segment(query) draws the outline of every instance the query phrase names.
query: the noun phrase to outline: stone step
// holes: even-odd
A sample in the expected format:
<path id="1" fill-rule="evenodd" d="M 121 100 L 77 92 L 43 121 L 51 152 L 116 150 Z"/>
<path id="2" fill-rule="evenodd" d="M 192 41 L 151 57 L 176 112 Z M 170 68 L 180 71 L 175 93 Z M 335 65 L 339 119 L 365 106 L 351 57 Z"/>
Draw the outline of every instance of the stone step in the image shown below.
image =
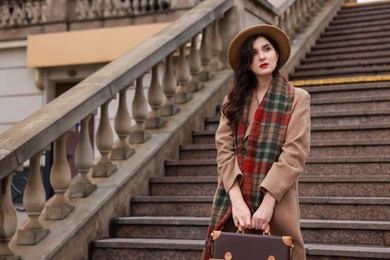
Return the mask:
<path id="1" fill-rule="evenodd" d="M 305 243 L 337 244 L 340 245 L 353 245 L 389 246 L 390 244 L 387 234 L 390 230 L 390 221 L 365 221 L 343 220 L 319 220 L 301 219 L 301 228 Z"/>
<path id="2" fill-rule="evenodd" d="M 360 66 L 352 67 L 332 68 L 328 68 L 309 70 L 298 70 L 291 74 L 290 78 L 294 80 L 302 79 L 300 80 L 309 79 L 318 79 L 331 78 L 350 77 L 365 76 L 390 75 L 390 65 L 385 64 L 383 65 L 376 65 Z"/>
<path id="3" fill-rule="evenodd" d="M 204 239 L 200 240 L 170 239 L 142 239 L 120 238 L 112 238 L 110 239 L 100 239 L 91 242 L 90 249 L 90 255 L 92 260 L 97 259 L 102 259 L 119 260 L 126 259 L 130 260 L 149 259 L 177 259 L 196 260 L 201 258 L 204 245 Z M 390 247 L 370 246 L 357 246 L 329 244 L 305 244 L 308 260 L 315 259 L 323 259 L 327 257 L 342 259 L 354 260 L 381 259 L 389 259 L 390 251 Z"/>
<path id="4" fill-rule="evenodd" d="M 355 33 L 350 33 L 350 32 L 338 35 L 329 35 L 323 34 L 316 42 L 317 44 L 334 43 L 341 41 L 354 41 L 366 39 L 380 38 L 389 37 L 390 35 L 390 26 L 385 26 L 387 27 L 382 27 L 382 30 L 379 28 L 374 31 L 366 31 L 360 28 L 356 28 L 354 32 Z"/>
<path id="5" fill-rule="evenodd" d="M 215 130 L 199 130 L 197 131 L 193 131 L 192 136 L 193 144 L 208 144 L 215 143 Z"/>
<path id="6" fill-rule="evenodd" d="M 357 13 L 357 14 L 361 15 L 368 11 L 385 9 L 389 8 L 389 2 L 383 1 L 375 1 L 373 2 L 364 4 L 352 5 L 343 6 L 338 13 L 338 15 L 353 14 Z"/>
<path id="7" fill-rule="evenodd" d="M 368 45 L 375 45 L 388 44 L 390 39 L 390 36 L 386 36 L 384 37 L 367 39 L 365 38 L 360 39 L 351 41 L 346 41 L 328 42 L 322 43 L 320 42 L 314 45 L 311 49 L 313 51 L 322 49 L 327 50 L 334 48 L 343 48 L 341 47 L 348 48 L 357 46 Z M 390 15 L 389 13 L 389 17 L 390 19 Z"/>
<path id="8" fill-rule="evenodd" d="M 112 219 L 111 224 L 110 237 L 125 238 L 144 238 L 167 239 L 205 239 L 209 222 L 209 217 L 159 217 L 161 216 L 153 217 L 148 216 L 144 217 L 121 217 Z"/>
<path id="9" fill-rule="evenodd" d="M 390 247 L 370 246 L 364 245 L 360 246 L 342 245 L 334 244 L 305 244 L 305 247 L 307 256 L 306 260 L 333 259 L 359 260 L 390 259 Z"/>
<path id="10" fill-rule="evenodd" d="M 344 140 L 367 139 L 387 139 L 390 135 L 390 128 L 388 124 L 373 124 L 369 125 L 323 125 L 313 126 L 311 129 L 311 140 L 317 140 L 315 141 L 324 140 Z"/>
<path id="11" fill-rule="evenodd" d="M 315 63 L 328 62 L 333 62 L 335 63 L 341 61 L 351 61 L 359 59 L 369 59 L 385 57 L 389 57 L 390 55 L 390 50 L 378 50 L 380 51 L 363 52 L 341 53 L 332 55 L 322 56 L 317 56 L 309 54 L 307 55 L 305 59 L 301 60 L 300 64 L 304 65 L 307 64 Z"/>
<path id="12" fill-rule="evenodd" d="M 309 157 L 306 163 L 305 170 L 304 174 L 313 175 L 325 175 L 323 176 L 332 175 L 346 176 L 350 175 L 359 176 L 386 175 L 390 175 L 390 156 L 383 155 L 375 157 L 371 156 L 349 157 L 344 157 L 340 156 L 334 157 L 325 157 L 319 158 Z"/>
<path id="13" fill-rule="evenodd" d="M 217 116 L 213 116 L 215 117 L 207 117 L 205 120 L 205 130 L 217 130 L 219 123 L 219 118 L 221 117 Z"/>
<path id="14" fill-rule="evenodd" d="M 302 88 L 309 92 L 311 97 L 311 103 L 316 104 L 317 100 L 325 102 L 332 102 L 332 100 L 344 99 L 363 98 L 369 99 L 370 98 L 375 99 L 382 96 L 390 96 L 390 81 L 376 81 L 372 82 L 364 82 L 350 83 L 334 84 L 328 85 L 330 84 L 316 85 L 318 86 L 309 85 Z M 294 84 L 294 80 L 292 83 Z M 299 81 L 295 83 L 299 83 Z"/>
<path id="15" fill-rule="evenodd" d="M 321 100 L 313 100 L 312 105 L 311 112 L 322 111 L 341 111 L 354 110 L 352 111 L 361 110 L 381 110 L 386 109 L 390 107 L 390 96 L 382 96 L 384 97 L 370 98 L 364 98 L 366 99 L 360 98 L 340 99 L 332 101 L 328 100 L 321 102 Z"/>
<path id="16" fill-rule="evenodd" d="M 322 48 L 317 48 L 313 49 L 305 56 L 310 57 L 326 56 L 331 57 L 335 55 L 344 55 L 348 54 L 355 55 L 359 55 L 363 52 L 368 54 L 372 52 L 388 51 L 390 48 L 389 44 L 385 42 L 381 41 L 378 43 L 371 43 L 370 45 L 366 46 L 351 46 L 347 47 L 345 46 L 335 47 L 330 49 Z"/>
<path id="17" fill-rule="evenodd" d="M 349 60 L 344 59 L 336 62 L 334 61 L 326 61 L 315 63 L 305 63 L 296 67 L 295 71 L 309 71 L 323 69 L 327 69 L 329 70 L 339 68 L 354 68 L 372 66 L 379 66 L 389 64 L 390 60 L 390 56 L 383 56 L 381 57 L 373 57 L 357 59 Z"/>
<path id="18" fill-rule="evenodd" d="M 341 9 L 333 19 L 333 21 L 338 21 L 340 22 L 346 19 L 356 18 L 360 18 L 363 16 L 367 17 L 370 16 L 374 19 L 380 14 L 387 14 L 390 10 L 390 5 L 387 3 L 379 5 L 372 5 L 366 6 L 363 8 L 341 8 Z"/>
<path id="19" fill-rule="evenodd" d="M 360 22 L 361 21 L 355 21 L 357 22 L 351 24 L 349 23 L 344 23 L 334 24 L 331 26 L 329 26 L 325 29 L 324 34 L 340 34 L 341 32 L 346 33 L 354 33 L 355 31 L 356 30 L 363 29 L 371 31 L 375 28 L 379 28 L 388 25 L 388 20 L 384 19 L 385 20 L 378 20 L 372 19 L 374 20 L 368 20 Z"/>
<path id="20" fill-rule="evenodd" d="M 308 220 L 301 220 L 302 231 L 304 236 L 308 238 L 304 241 L 318 240 L 318 237 L 330 240 L 329 243 L 306 242 L 305 247 L 309 259 L 316 259 L 311 257 L 322 256 L 339 257 L 347 257 L 347 259 L 388 259 L 390 252 L 388 245 L 384 246 L 380 246 L 381 243 L 373 245 L 368 244 L 371 241 L 387 241 L 385 232 L 389 230 L 389 226 L 388 222 L 331 221 L 315 222 Z M 195 239 L 131 238 L 111 238 L 92 241 L 90 245 L 90 259 L 186 259 L 199 259 L 203 250 L 204 244 L 204 238 Z M 360 227 L 357 231 L 348 233 L 348 228 L 353 228 L 355 225 Z M 352 245 L 342 242 L 350 240 L 359 242 L 355 245 Z M 311 227 L 318 231 L 311 232 Z M 339 228 L 343 228 L 341 232 L 336 231 Z M 160 224 L 155 221 L 155 227 Z M 203 223 L 206 219 L 198 221 Z M 182 230 L 182 233 L 186 233 L 186 230 Z M 362 231 L 361 227 L 367 228 Z M 365 240 L 367 244 L 362 244 Z M 386 231 L 381 233 L 380 230 Z"/>
<path id="21" fill-rule="evenodd" d="M 122 217 L 111 220 L 111 237 L 116 238 L 163 239 L 205 239 L 209 222 L 209 217 Z M 390 221 L 362 221 L 340 220 L 321 220 L 301 219 L 301 228 L 304 239 L 306 243 L 316 243 L 327 244 L 331 243 L 344 244 L 367 245 L 386 246 L 389 242 L 386 237 L 386 232 L 390 231 Z"/>
<path id="22" fill-rule="evenodd" d="M 350 111 L 319 111 L 311 112 L 311 122 L 312 126 L 327 125 L 343 125 L 347 126 L 354 125 L 371 124 L 369 125 L 384 124 L 390 124 L 390 109 L 384 109 L 384 110 Z"/>
<path id="23" fill-rule="evenodd" d="M 384 10 L 379 12 L 375 11 L 375 13 L 370 15 L 366 15 L 366 12 L 364 12 L 364 15 L 360 15 L 360 16 L 357 14 L 353 16 L 345 17 L 347 16 L 341 17 L 336 17 L 329 23 L 329 27 L 346 24 L 355 24 L 355 28 L 359 26 L 354 23 L 360 23 L 376 21 L 385 20 L 390 20 L 390 13 L 388 10 Z"/>
<path id="24" fill-rule="evenodd" d="M 371 156 L 381 156 L 384 154 L 390 154 L 390 139 L 383 139 L 373 140 L 367 139 L 365 140 L 356 139 L 352 140 L 331 140 L 311 141 L 310 157 L 324 157 L 347 156 L 353 157 L 354 156 L 364 156 L 368 154 Z M 210 144 L 196 144 L 182 145 L 180 148 L 180 158 L 184 160 L 200 160 L 212 158 L 216 158 L 217 154 L 216 148 L 214 143 Z"/>
<path id="25" fill-rule="evenodd" d="M 311 196 L 326 197 L 330 196 L 343 197 L 390 197 L 390 175 L 352 176 L 326 175 L 310 175 L 302 174 L 299 179 L 299 196 Z M 196 176 L 184 177 L 161 177 L 150 179 L 150 195 L 155 196 L 213 196 L 217 187 L 217 176 L 204 176 L 200 177 Z"/>
<path id="26" fill-rule="evenodd" d="M 358 198 L 352 197 L 300 197 L 299 200 L 300 206 L 301 218 L 306 219 L 316 219 L 314 220 L 323 219 L 348 220 L 382 221 L 389 221 L 390 217 L 390 197 L 378 197 L 374 198 L 368 197 L 362 197 Z"/>
<path id="27" fill-rule="evenodd" d="M 217 176 L 217 165 L 215 159 L 206 159 L 204 160 L 167 160 L 165 163 L 166 175 L 169 176 Z"/>
<path id="28" fill-rule="evenodd" d="M 359 176 L 364 175 L 390 175 L 390 156 L 384 155 L 375 157 L 371 156 L 349 157 L 344 157 L 340 156 L 336 157 L 323 157 L 321 158 L 309 157 L 306 163 L 304 174 L 311 175 L 338 175 L 342 176 L 355 175 Z M 169 176 L 217 176 L 217 167 L 216 160 L 170 160 L 166 162 L 166 175 Z"/>
<path id="29" fill-rule="evenodd" d="M 350 197 L 300 197 L 299 201 L 301 206 L 301 218 L 312 219 L 327 219 L 350 220 L 366 220 L 385 221 L 390 219 L 390 198 L 383 197 L 379 198 L 362 197 L 358 198 Z M 137 196 L 132 199 L 131 204 L 131 214 L 134 216 L 176 216 L 199 217 L 206 217 L 210 215 L 213 196 Z"/>
<path id="30" fill-rule="evenodd" d="M 311 129 L 311 140 L 322 140 L 359 139 L 387 139 L 390 135 L 390 128 L 388 124 L 378 124 L 376 125 L 347 125 L 349 126 L 333 125 L 313 126 Z M 194 144 L 208 144 L 215 143 L 215 131 L 203 130 L 205 131 L 194 131 L 193 136 Z"/>
<path id="31" fill-rule="evenodd" d="M 128 260 L 151 259 L 181 259 L 196 260 L 200 259 L 204 245 L 204 240 L 168 239 L 155 239 L 121 238 L 110 238 L 108 239 L 103 239 L 92 241 L 90 245 L 89 254 L 92 260 L 97 259 L 123 260 L 124 259 Z"/>

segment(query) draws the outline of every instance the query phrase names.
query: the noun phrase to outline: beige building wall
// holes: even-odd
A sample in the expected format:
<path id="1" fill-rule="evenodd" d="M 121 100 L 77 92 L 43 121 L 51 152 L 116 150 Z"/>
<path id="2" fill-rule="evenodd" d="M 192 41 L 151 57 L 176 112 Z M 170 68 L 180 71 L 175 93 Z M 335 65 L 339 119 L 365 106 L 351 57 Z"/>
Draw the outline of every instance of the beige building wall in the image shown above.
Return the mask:
<path id="1" fill-rule="evenodd" d="M 44 103 L 43 92 L 35 86 L 34 79 L 34 70 L 26 67 L 26 41 L 12 41 L 8 42 L 1 42 L 0 45 L 0 123 L 0 133 L 9 128 L 41 107 Z"/>

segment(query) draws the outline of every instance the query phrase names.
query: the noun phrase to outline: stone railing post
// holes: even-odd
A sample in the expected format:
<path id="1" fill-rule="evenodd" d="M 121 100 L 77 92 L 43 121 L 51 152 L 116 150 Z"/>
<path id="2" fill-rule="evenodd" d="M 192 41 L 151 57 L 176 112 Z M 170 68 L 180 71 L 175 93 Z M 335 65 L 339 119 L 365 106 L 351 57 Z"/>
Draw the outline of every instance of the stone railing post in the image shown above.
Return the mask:
<path id="1" fill-rule="evenodd" d="M 212 37 L 212 43 L 213 41 L 212 50 L 212 57 L 209 64 L 209 67 L 212 72 L 216 72 L 224 67 L 223 63 L 221 61 L 220 56 L 222 49 L 222 42 L 220 33 L 219 28 L 219 19 L 216 19 L 213 24 L 212 29 L 213 30 Z"/>
<path id="2" fill-rule="evenodd" d="M 164 100 L 164 95 L 159 79 L 159 64 L 156 64 L 152 69 L 151 81 L 150 86 L 148 92 L 148 102 L 150 106 L 153 110 L 148 113 L 147 119 L 145 125 L 147 129 L 154 129 L 159 128 L 167 122 L 160 116 L 159 111 L 162 104 Z"/>
<path id="3" fill-rule="evenodd" d="M 198 74 L 200 70 L 201 66 L 201 61 L 198 49 L 197 48 L 198 38 L 199 34 L 196 34 L 193 38 L 192 36 L 191 44 L 191 48 L 190 53 L 188 59 L 189 67 L 191 76 L 191 80 L 188 84 L 188 91 L 193 92 L 195 92 L 201 89 L 203 85 L 199 82 Z"/>
<path id="4" fill-rule="evenodd" d="M 0 186 L 0 259 L 20 259 L 20 257 L 14 255 L 14 254 L 9 247 L 9 243 L 11 239 L 15 233 L 17 229 L 17 220 L 16 211 L 13 204 L 12 200 L 11 189 L 11 183 L 12 179 L 15 174 L 15 171 L 7 176 L 0 180 Z"/>
<path id="5" fill-rule="evenodd" d="M 209 63 L 211 59 L 211 51 L 212 47 L 210 42 L 211 36 L 212 26 L 210 25 L 203 29 L 200 49 L 201 65 L 201 69 L 198 75 L 199 80 L 202 82 L 210 80 L 212 77 L 212 75 L 209 70 Z"/>
<path id="6" fill-rule="evenodd" d="M 82 120 L 81 119 L 80 132 L 80 137 L 76 147 L 75 154 L 75 165 L 79 172 L 77 176 L 75 177 L 73 182 L 70 187 L 70 196 L 73 198 L 82 198 L 87 197 L 97 188 L 96 184 L 93 184 L 87 175 L 92 166 L 93 160 L 93 150 L 90 139 L 89 134 L 89 122 L 92 115 L 89 115 Z"/>
<path id="7" fill-rule="evenodd" d="M 68 188 L 71 182 L 71 170 L 67 159 L 66 148 L 67 133 L 65 133 L 56 140 L 54 144 L 54 158 L 50 176 L 50 182 L 55 194 L 51 202 L 47 203 L 45 212 L 45 219 L 50 220 L 60 220 L 65 218 L 74 210 L 74 206 L 70 205 L 69 201 L 65 197 L 64 195 Z"/>
<path id="8" fill-rule="evenodd" d="M 176 80 L 175 75 L 173 70 L 172 59 L 173 52 L 166 57 L 165 68 L 165 70 L 162 81 L 162 85 L 163 91 L 166 97 L 166 98 L 163 103 L 160 110 L 160 115 L 164 116 L 168 116 L 176 114 L 179 110 L 179 108 L 174 102 L 174 97 L 176 90 Z"/>
<path id="9" fill-rule="evenodd" d="M 43 227 L 38 218 L 45 205 L 46 199 L 45 190 L 42 182 L 40 162 L 42 154 L 42 152 L 39 152 L 30 159 L 30 169 L 28 181 L 25 188 L 23 196 L 23 204 L 27 214 L 29 218 L 27 223 L 25 227 L 17 232 L 17 245 L 34 245 L 41 241 L 49 232 L 49 230 Z"/>
<path id="10" fill-rule="evenodd" d="M 114 124 L 115 131 L 119 138 L 119 141 L 117 141 L 111 151 L 111 160 L 124 160 L 130 157 L 135 151 L 128 145 L 127 139 L 130 133 L 131 129 L 131 118 L 128 109 L 127 103 L 126 94 L 128 87 L 127 87 L 119 92 L 119 100 L 117 112 L 115 117 Z"/>
<path id="11" fill-rule="evenodd" d="M 92 166 L 92 177 L 108 177 L 117 170 L 117 166 L 110 161 L 109 154 L 113 146 L 114 141 L 113 137 L 113 133 L 110 122 L 108 109 L 111 99 L 101 106 L 101 112 L 100 119 L 96 134 L 96 145 L 101 155 L 101 157 L 97 164 Z"/>
<path id="12" fill-rule="evenodd" d="M 178 63 L 176 69 L 176 76 L 178 87 L 177 85 L 176 92 L 174 98 L 175 103 L 180 104 L 186 103 L 192 98 L 192 94 L 191 93 L 187 91 L 187 85 L 190 79 L 190 74 L 189 67 L 187 62 L 185 50 L 186 48 L 186 43 L 184 43 L 180 46 L 179 51 L 179 58 Z"/>
<path id="13" fill-rule="evenodd" d="M 134 98 L 132 105 L 132 111 L 133 117 L 136 122 L 135 126 L 132 127 L 129 137 L 129 144 L 137 144 L 146 142 L 151 136 L 145 129 L 145 123 L 147 116 L 148 105 L 145 96 L 143 88 L 143 82 L 144 74 L 138 78 L 137 77 L 136 84 Z"/>

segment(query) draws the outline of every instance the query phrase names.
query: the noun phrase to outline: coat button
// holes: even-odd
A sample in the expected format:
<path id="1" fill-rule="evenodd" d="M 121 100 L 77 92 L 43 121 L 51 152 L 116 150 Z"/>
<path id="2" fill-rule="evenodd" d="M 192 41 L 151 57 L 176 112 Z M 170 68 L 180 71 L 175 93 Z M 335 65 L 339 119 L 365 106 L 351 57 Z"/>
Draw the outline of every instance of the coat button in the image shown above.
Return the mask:
<path id="1" fill-rule="evenodd" d="M 242 154 L 246 154 L 246 149 L 242 149 Z"/>

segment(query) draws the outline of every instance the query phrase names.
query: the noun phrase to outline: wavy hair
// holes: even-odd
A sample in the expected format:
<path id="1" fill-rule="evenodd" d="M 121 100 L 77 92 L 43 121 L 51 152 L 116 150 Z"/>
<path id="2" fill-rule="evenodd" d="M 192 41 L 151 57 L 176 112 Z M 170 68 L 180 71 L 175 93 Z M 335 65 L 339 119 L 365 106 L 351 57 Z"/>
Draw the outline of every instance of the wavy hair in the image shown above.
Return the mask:
<path id="1" fill-rule="evenodd" d="M 266 35 L 259 34 L 252 36 L 246 40 L 240 49 L 240 59 L 239 64 L 235 72 L 235 78 L 233 86 L 229 91 L 227 95 L 228 101 L 223 104 L 221 111 L 228 119 L 230 127 L 236 125 L 239 121 L 244 108 L 246 104 L 246 99 L 256 85 L 257 79 L 255 75 L 249 68 L 253 60 L 253 43 L 257 38 L 261 36 L 268 40 L 272 46 L 273 46 L 277 53 L 279 53 L 279 47 L 273 39 Z M 278 74 L 281 67 L 280 59 L 278 59 L 276 67 L 272 74 L 274 78 Z"/>

